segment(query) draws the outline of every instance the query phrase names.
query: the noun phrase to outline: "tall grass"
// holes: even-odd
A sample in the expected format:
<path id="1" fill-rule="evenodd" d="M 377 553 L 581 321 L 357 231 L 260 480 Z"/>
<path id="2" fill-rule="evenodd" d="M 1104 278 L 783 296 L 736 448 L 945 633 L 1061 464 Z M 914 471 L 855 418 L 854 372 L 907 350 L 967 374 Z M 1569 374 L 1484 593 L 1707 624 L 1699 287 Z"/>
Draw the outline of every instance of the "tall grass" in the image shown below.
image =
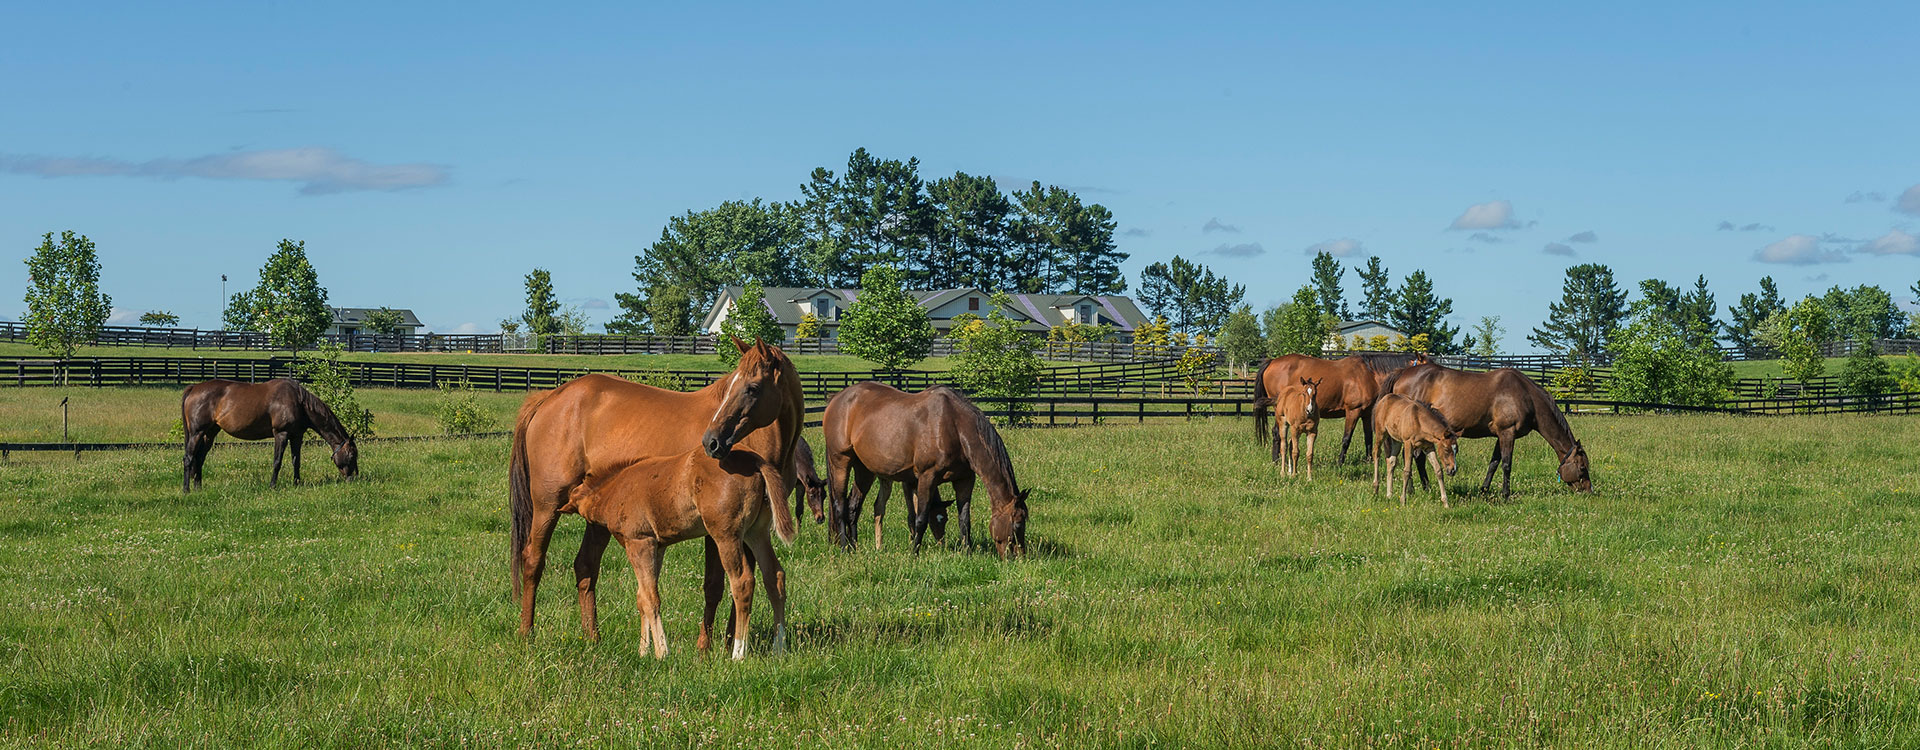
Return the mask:
<path id="1" fill-rule="evenodd" d="M 535 641 L 516 638 L 517 609 L 506 597 L 503 439 L 390 444 L 363 452 L 364 481 L 267 490 L 264 464 L 212 461 L 204 493 L 178 494 L 178 458 L 167 451 L 27 458 L 0 468 L 0 701 L 0 743 L 95 746 L 262 745 L 968 746 L 1629 747 L 1910 747 L 1920 742 L 1919 565 L 1912 553 L 1920 419 L 1903 417 L 1741 418 L 1652 416 L 1574 420 L 1594 460 L 1595 494 L 1574 496 L 1555 481 L 1551 454 L 1537 437 L 1520 444 L 1512 502 L 1474 494 L 1491 442 L 1468 442 L 1450 511 L 1428 494 L 1409 506 L 1372 498 L 1363 466 L 1323 471 L 1315 483 L 1281 478 L 1235 420 L 1008 432 L 1021 483 L 1032 489 L 1032 558 L 1009 563 L 948 548 L 908 554 L 897 492 L 885 551 L 837 552 L 811 523 L 783 557 L 792 575 L 792 651 L 733 663 L 692 653 L 700 606 L 699 544 L 673 546 L 661 586 L 672 653 L 664 663 L 639 655 L 632 573 L 617 550 L 607 557 L 601 588 L 603 642 L 582 641 L 568 572 L 582 524 L 569 517 L 554 538 Z"/>

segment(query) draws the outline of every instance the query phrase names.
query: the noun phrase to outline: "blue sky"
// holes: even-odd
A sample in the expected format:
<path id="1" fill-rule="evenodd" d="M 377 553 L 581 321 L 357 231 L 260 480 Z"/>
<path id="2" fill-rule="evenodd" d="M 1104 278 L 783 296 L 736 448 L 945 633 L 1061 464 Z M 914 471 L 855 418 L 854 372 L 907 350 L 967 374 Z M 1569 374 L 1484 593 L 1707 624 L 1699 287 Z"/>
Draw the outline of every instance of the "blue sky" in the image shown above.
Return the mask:
<path id="1" fill-rule="evenodd" d="M 886 157 L 918 156 L 928 179 L 958 171 L 1071 186 L 1116 213 L 1130 281 L 1148 264 L 1181 253 L 1244 283 L 1256 307 L 1279 302 L 1306 280 L 1310 246 L 1381 257 L 1396 276 L 1424 268 L 1455 305 L 1455 325 L 1500 314 L 1513 351 L 1557 295 L 1566 265 L 1607 262 L 1626 286 L 1651 276 L 1683 283 L 1704 272 L 1724 307 L 1770 274 L 1792 298 L 1836 284 L 1879 283 L 1907 303 L 1920 272 L 1920 54 L 1913 45 L 1920 4 L 1595 4 L 1566 10 L 1537 3 L 1444 7 L 1434 4 L 898 4 L 634 6 L 338 2 L 303 6 L 30 4 L 8 10 L 9 39 L 0 56 L 0 248 L 15 270 L 0 287 L 0 318 L 19 315 L 26 277 L 20 263 L 44 232 L 75 229 L 99 243 L 105 288 L 126 313 L 169 308 L 191 325 L 217 325 L 222 272 L 246 286 L 280 237 L 303 239 L 335 304 L 410 307 L 435 331 L 490 330 L 522 306 L 521 277 L 535 265 L 552 269 L 559 294 L 604 322 L 614 292 L 631 290 L 632 259 L 672 215 L 740 198 L 792 199 L 813 166 L 839 168 L 858 145 Z"/>

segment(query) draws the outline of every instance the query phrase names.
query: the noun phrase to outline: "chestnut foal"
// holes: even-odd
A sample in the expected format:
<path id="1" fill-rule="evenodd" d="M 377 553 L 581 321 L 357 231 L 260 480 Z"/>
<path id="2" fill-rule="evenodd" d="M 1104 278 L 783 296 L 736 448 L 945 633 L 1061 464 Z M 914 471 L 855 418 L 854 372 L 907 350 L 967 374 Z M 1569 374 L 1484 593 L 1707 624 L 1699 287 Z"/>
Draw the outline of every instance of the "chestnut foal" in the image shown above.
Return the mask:
<path id="1" fill-rule="evenodd" d="M 1374 493 L 1379 494 L 1381 459 L 1391 443 L 1397 441 L 1404 474 L 1401 490 L 1401 504 L 1405 504 L 1416 461 L 1423 452 L 1442 478 L 1438 482 L 1443 507 L 1450 507 L 1444 477 L 1453 475 L 1457 469 L 1455 454 L 1459 433 L 1451 428 L 1445 418 L 1431 406 L 1401 394 L 1389 394 L 1377 400 L 1372 411 L 1380 436 L 1374 451 Z M 1387 460 L 1387 491 L 1390 496 L 1393 492 L 1394 459 L 1390 456 Z"/>

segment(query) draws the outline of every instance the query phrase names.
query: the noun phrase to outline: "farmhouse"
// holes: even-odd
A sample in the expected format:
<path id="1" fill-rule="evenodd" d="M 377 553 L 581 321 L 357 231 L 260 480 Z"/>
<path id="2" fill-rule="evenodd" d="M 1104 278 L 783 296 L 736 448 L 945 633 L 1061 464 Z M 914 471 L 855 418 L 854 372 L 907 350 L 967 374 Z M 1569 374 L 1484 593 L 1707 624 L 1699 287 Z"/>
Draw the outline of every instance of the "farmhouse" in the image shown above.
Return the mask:
<path id="1" fill-rule="evenodd" d="M 1382 322 L 1374 320 L 1342 320 L 1337 326 L 1322 351 L 1334 351 L 1352 347 L 1352 341 L 1356 335 L 1364 339 L 1371 339 L 1376 336 L 1384 336 L 1393 341 L 1405 334 Z"/>
<path id="2" fill-rule="evenodd" d="M 1050 327 L 1065 323 L 1102 324 L 1111 326 L 1124 337 L 1130 335 L 1136 325 L 1149 320 L 1129 297 L 1114 295 L 1045 294 L 1011 294 L 1012 305 L 1002 309 L 1006 316 L 1021 323 L 1022 329 L 1043 335 Z M 836 338 L 839 321 L 846 309 L 858 299 L 859 289 L 805 288 L 765 288 L 763 301 L 791 340 L 803 315 L 811 313 L 821 321 L 823 338 Z M 976 288 L 955 288 L 938 290 L 911 290 L 907 292 L 927 311 L 933 327 L 942 335 L 951 327 L 953 317 L 968 313 L 983 317 L 991 313 L 991 292 Z M 741 285 L 724 288 L 700 326 L 709 333 L 717 332 L 743 291 Z"/>
<path id="3" fill-rule="evenodd" d="M 324 334 L 336 335 L 368 334 L 372 332 L 365 329 L 365 320 L 369 314 L 376 312 L 381 308 L 331 307 L 332 321 Z M 396 309 L 391 310 L 399 314 L 401 319 L 397 332 L 406 335 L 415 335 L 424 325 L 410 309 Z"/>

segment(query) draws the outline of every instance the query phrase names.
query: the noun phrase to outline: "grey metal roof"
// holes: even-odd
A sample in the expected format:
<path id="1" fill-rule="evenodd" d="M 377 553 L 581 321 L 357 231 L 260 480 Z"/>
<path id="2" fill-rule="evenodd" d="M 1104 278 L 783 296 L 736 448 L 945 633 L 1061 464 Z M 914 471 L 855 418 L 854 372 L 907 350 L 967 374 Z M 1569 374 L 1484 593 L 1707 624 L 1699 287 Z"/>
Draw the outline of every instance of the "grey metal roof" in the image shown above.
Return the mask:
<path id="1" fill-rule="evenodd" d="M 1136 324 L 1149 319 L 1129 297 L 1117 295 L 1045 294 L 1010 294 L 1014 298 L 1012 309 L 1021 316 L 1033 318 L 1022 327 L 1039 332 L 1059 322 L 1057 314 L 1047 310 L 1071 305 L 1089 296 L 1101 305 L 1099 317 L 1122 331 L 1132 331 Z M 840 306 L 849 305 L 858 298 L 860 289 L 842 289 L 767 287 L 763 289 L 765 305 L 781 325 L 797 325 L 804 314 L 811 311 L 811 300 L 820 293 L 825 292 L 837 298 Z M 936 290 L 906 290 L 922 307 L 931 310 L 974 291 L 987 296 L 988 291 L 972 288 L 953 288 Z M 729 285 L 703 319 L 703 327 L 712 328 L 726 300 L 737 298 L 745 291 L 741 285 Z M 946 318 L 934 320 L 935 328 L 946 328 Z M 838 325 L 835 320 L 822 321 L 828 325 Z"/>
<path id="2" fill-rule="evenodd" d="M 347 307 L 332 307 L 333 318 L 332 323 L 336 325 L 358 325 L 363 323 L 368 315 L 379 310 L 381 308 Z M 401 319 L 400 325 L 412 327 L 423 327 L 424 325 L 410 309 L 400 308 L 391 308 L 393 312 L 398 313 Z"/>

